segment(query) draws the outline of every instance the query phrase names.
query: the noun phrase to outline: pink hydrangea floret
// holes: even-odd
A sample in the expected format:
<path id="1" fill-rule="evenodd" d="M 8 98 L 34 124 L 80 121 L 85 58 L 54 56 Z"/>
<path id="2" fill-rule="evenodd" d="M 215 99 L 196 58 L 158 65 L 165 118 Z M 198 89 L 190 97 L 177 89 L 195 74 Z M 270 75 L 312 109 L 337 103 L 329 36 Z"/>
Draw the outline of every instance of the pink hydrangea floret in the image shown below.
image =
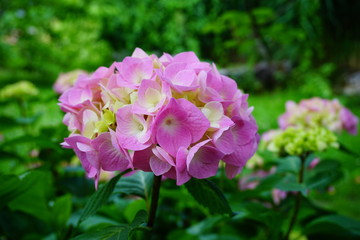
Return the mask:
<path id="1" fill-rule="evenodd" d="M 337 99 L 331 100 L 323 99 L 316 97 L 309 99 L 304 99 L 298 104 L 292 101 L 288 101 L 286 104 L 286 112 L 279 117 L 278 121 L 280 128 L 284 130 L 289 127 L 324 127 L 332 131 L 336 132 L 340 132 L 344 130 L 348 132 L 353 135 L 356 135 L 357 133 L 358 118 L 348 109 L 341 105 Z"/>
<path id="2" fill-rule="evenodd" d="M 224 162 L 227 176 L 231 178 L 238 174 L 247 161 L 257 150 L 259 138 L 257 125 L 251 113 L 254 108 L 248 107 L 247 96 L 238 89 L 235 81 L 219 73 L 215 65 L 200 61 L 193 52 L 185 52 L 172 56 L 166 53 L 159 58 L 154 55 L 148 55 L 137 47 L 131 57 L 127 57 L 121 62 L 114 62 L 109 68 L 100 67 L 92 75 L 80 75 L 73 87 L 65 91 L 59 98 L 61 109 L 66 113 L 63 121 L 71 132 L 62 145 L 75 151 L 89 177 L 98 181 L 101 171 L 123 171 L 127 169 L 138 169 L 152 172 L 156 175 L 162 175 L 175 180 L 178 185 L 184 184 L 192 178 L 206 178 L 216 175 L 220 160 Z"/>

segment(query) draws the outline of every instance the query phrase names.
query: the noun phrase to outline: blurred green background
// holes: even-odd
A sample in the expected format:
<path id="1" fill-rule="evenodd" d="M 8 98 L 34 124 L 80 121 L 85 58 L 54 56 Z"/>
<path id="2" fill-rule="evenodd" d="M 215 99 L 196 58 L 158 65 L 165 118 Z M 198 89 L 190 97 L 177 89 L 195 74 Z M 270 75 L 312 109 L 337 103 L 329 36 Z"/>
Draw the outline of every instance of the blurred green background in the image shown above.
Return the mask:
<path id="1" fill-rule="evenodd" d="M 62 149 L 59 145 L 69 132 L 62 123 L 63 114 L 57 105 L 58 94 L 53 91 L 53 85 L 59 74 L 79 69 L 91 72 L 100 66 L 110 66 L 113 61 L 120 61 L 138 46 L 148 53 L 160 55 L 164 52 L 174 54 L 184 51 L 193 51 L 204 61 L 215 62 L 222 73 L 229 75 L 237 81 L 239 88 L 250 94 L 249 103 L 255 107 L 254 114 L 259 126 L 260 133 L 277 127 L 277 117 L 285 111 L 285 102 L 315 96 L 340 99 L 341 103 L 360 116 L 360 30 L 359 23 L 360 1 L 354 0 L 189 0 L 124 0 L 120 1 L 104 0 L 58 0 L 54 1 L 36 0 L 0 0 L 0 90 L 9 84 L 25 80 L 32 82 L 39 91 L 32 96 L 24 94 L 0 99 L 0 213 L 0 240 L 15 239 L 66 239 L 79 233 L 123 222 L 131 222 L 137 210 L 145 208 L 145 200 L 136 198 L 112 197 L 109 204 L 101 209 L 99 213 L 81 225 L 79 229 L 73 230 L 85 202 L 94 191 L 93 181 L 86 179 L 72 151 Z M 266 239 L 266 224 L 260 219 L 239 217 L 230 223 L 220 217 L 210 218 L 208 212 L 197 205 L 183 187 L 179 189 L 171 183 L 165 183 L 158 227 L 154 239 L 218 239 L 216 234 L 232 234 L 237 237 L 225 239 Z M 343 134 L 338 137 L 351 151 L 345 154 L 335 151 L 321 155 L 336 161 L 341 165 L 342 178 L 332 184 L 336 189 L 331 193 L 313 192 L 305 208 L 305 215 L 312 211 L 319 215 L 325 213 L 335 213 L 359 220 L 360 182 L 360 137 Z M 214 178 L 223 187 L 234 209 L 243 209 L 242 201 L 247 201 L 237 190 L 237 182 L 224 182 Z M 269 223 L 287 218 L 272 212 L 267 215 Z M 266 210 L 251 205 L 246 211 L 255 215 Z M 296 239 L 307 239 L 300 235 Z"/>
<path id="2" fill-rule="evenodd" d="M 210 0 L 206 1 L 196 0 L 181 1 L 169 0 L 125 0 L 121 1 L 101 0 L 64 0 L 50 1 L 1 0 L 0 17 L 0 83 L 4 84 L 26 79 L 42 86 L 50 86 L 61 72 L 66 72 L 78 68 L 92 71 L 101 65 L 109 66 L 113 61 L 118 61 L 132 52 L 136 46 L 150 53 L 168 52 L 174 54 L 183 51 L 193 51 L 204 60 L 213 61 L 221 68 L 227 68 L 230 75 L 241 76 L 238 80 L 241 87 L 249 91 L 286 86 L 301 85 L 306 94 L 330 96 L 335 87 L 344 86 L 346 77 L 359 70 L 360 60 L 360 29 L 357 24 L 360 3 L 355 0 L 275 0 L 271 1 L 259 0 Z"/>

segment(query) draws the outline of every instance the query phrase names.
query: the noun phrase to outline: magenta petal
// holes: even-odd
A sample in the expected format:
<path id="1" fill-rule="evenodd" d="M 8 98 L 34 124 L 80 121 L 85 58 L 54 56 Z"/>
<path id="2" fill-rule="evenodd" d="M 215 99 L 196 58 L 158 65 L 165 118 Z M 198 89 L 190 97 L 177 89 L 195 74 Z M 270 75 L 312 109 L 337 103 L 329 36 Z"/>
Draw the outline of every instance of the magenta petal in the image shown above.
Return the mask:
<path id="1" fill-rule="evenodd" d="M 196 145 L 190 149 L 187 158 L 187 167 L 190 175 L 194 177 L 199 179 L 206 178 L 216 175 L 217 170 L 220 159 L 225 155 L 215 148 L 204 144 L 210 141 L 208 140 L 205 141 L 201 142 Z"/>
<path id="2" fill-rule="evenodd" d="M 232 118 L 234 119 L 231 119 L 235 122 L 235 126 L 231 128 L 231 129 L 233 133 L 236 144 L 241 145 L 245 144 L 250 141 L 254 137 L 257 132 L 258 129 L 256 124 L 255 121 L 245 121 L 241 119 Z"/>
<path id="3" fill-rule="evenodd" d="M 187 114 L 181 107 L 173 97 L 167 106 L 160 112 L 158 114 L 153 125 L 152 134 L 155 134 L 156 138 L 156 142 L 167 152 L 175 158 L 177 152 L 180 147 L 187 147 L 191 144 L 192 138 L 191 134 L 186 123 L 186 118 Z"/>
<path id="4" fill-rule="evenodd" d="M 175 156 L 177 151 L 180 147 L 187 147 L 190 145 L 191 141 L 191 135 L 188 129 L 184 125 L 180 124 L 178 125 L 180 126 L 176 126 L 176 130 L 173 132 L 165 130 L 167 129 L 159 128 L 157 133 L 156 136 L 157 141 L 162 148 L 167 151 L 170 155 Z"/>
<path id="5" fill-rule="evenodd" d="M 176 174 L 176 183 L 178 186 L 183 184 L 190 180 L 191 176 L 189 174 L 187 170 L 186 164 L 186 160 L 188 152 L 187 149 L 182 147 L 182 148 L 179 149 L 176 156 L 176 168 L 175 166 Z"/>
<path id="6" fill-rule="evenodd" d="M 166 162 L 172 166 L 175 166 L 175 164 L 174 160 L 165 150 L 158 146 L 156 146 L 156 147 L 152 149 L 153 154 L 163 161 Z"/>
<path id="7" fill-rule="evenodd" d="M 240 167 L 234 166 L 230 164 L 226 164 L 225 169 L 226 176 L 230 179 L 234 178 L 242 169 L 242 167 Z"/>
<path id="8" fill-rule="evenodd" d="M 187 100 L 185 99 L 179 99 L 177 100 L 180 106 L 187 112 L 186 123 L 187 128 L 190 130 L 192 138 L 192 143 L 199 141 L 203 136 L 210 126 L 210 122 L 202 112 L 193 104 Z"/>
<path id="9" fill-rule="evenodd" d="M 133 164 L 134 168 L 140 169 L 147 172 L 151 172 L 151 168 L 149 162 L 152 155 L 153 157 L 152 147 L 145 148 L 147 149 L 136 151 L 134 153 L 133 160 Z"/>
<path id="10" fill-rule="evenodd" d="M 102 169 L 106 171 L 124 171 L 130 167 L 130 157 L 127 151 L 120 147 L 117 141 L 114 133 L 107 132 L 103 133 L 96 138 L 92 140 L 92 145 L 99 153 L 99 158 L 101 165 Z"/>
<path id="11" fill-rule="evenodd" d="M 353 135 L 357 135 L 357 131 L 358 119 L 353 113 L 346 108 L 345 107 L 340 110 L 340 118 L 342 123 L 344 127 L 349 133 Z"/>
<path id="12" fill-rule="evenodd" d="M 164 174 L 164 177 L 171 179 L 174 179 L 175 181 L 176 177 L 176 171 L 174 167 L 171 167 L 169 171 Z"/>
<path id="13" fill-rule="evenodd" d="M 259 136 L 255 135 L 251 141 L 244 145 L 237 145 L 237 146 L 234 152 L 230 154 L 225 156 L 223 159 L 223 161 L 234 166 L 241 167 L 243 167 L 246 163 L 255 153 L 257 149 Z"/>
<path id="14" fill-rule="evenodd" d="M 150 159 L 150 165 L 151 169 L 154 173 L 157 176 L 162 175 L 167 172 L 169 171 L 172 166 L 168 163 L 162 160 L 156 156 L 152 156 Z"/>
<path id="15" fill-rule="evenodd" d="M 234 137 L 232 132 L 230 128 L 229 130 L 224 131 L 220 137 L 215 141 L 215 145 L 219 150 L 225 154 L 230 154 L 235 151 L 236 146 L 235 143 Z"/>
<path id="16" fill-rule="evenodd" d="M 91 140 L 85 137 L 77 135 L 76 135 L 64 139 L 67 144 L 73 149 L 80 160 L 82 165 L 86 172 L 89 178 L 90 177 L 98 177 L 100 173 L 100 165 L 98 160 L 96 151 L 94 149 L 92 152 L 87 150 L 91 149 Z M 82 149 L 88 151 L 84 151 L 80 150 L 78 146 Z"/>

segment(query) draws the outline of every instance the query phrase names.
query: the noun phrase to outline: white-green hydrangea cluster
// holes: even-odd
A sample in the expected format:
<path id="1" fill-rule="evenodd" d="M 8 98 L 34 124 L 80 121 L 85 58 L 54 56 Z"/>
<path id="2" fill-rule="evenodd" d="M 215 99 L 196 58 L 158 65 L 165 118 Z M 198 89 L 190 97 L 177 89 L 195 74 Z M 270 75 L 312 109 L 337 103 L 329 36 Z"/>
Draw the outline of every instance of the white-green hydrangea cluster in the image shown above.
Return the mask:
<path id="1" fill-rule="evenodd" d="M 1 100 L 12 99 L 21 99 L 28 98 L 32 96 L 35 96 L 39 94 L 39 91 L 34 84 L 28 81 L 21 81 L 16 83 L 7 85 L 3 88 L 0 91 L 0 98 Z"/>
<path id="2" fill-rule="evenodd" d="M 316 152 L 323 151 L 330 147 L 338 148 L 339 145 L 337 141 L 337 138 L 334 133 L 327 129 L 322 127 L 306 128 L 294 128 L 290 127 L 282 131 L 280 131 L 273 136 L 272 140 L 267 143 L 267 148 L 271 151 L 277 152 L 282 155 L 286 154 L 299 156 L 305 153 L 310 152 Z"/>

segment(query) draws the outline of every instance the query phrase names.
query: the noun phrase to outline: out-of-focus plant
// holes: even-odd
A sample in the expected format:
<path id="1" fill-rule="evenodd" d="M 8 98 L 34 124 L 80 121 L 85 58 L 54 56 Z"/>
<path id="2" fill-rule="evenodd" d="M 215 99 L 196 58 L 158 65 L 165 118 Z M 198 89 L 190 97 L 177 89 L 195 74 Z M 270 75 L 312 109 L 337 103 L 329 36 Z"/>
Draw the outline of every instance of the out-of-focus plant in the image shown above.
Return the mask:
<path id="1" fill-rule="evenodd" d="M 264 135 L 264 143 L 268 150 L 272 151 L 282 156 L 296 156 L 299 160 L 298 183 L 293 183 L 295 187 L 296 197 L 294 209 L 291 219 L 285 234 L 285 239 L 290 239 L 292 231 L 295 226 L 301 207 L 301 203 L 306 195 L 307 186 L 317 185 L 315 178 L 306 178 L 312 175 L 306 172 L 306 166 L 313 167 L 309 160 L 312 154 L 324 151 L 332 147 L 338 148 L 339 144 L 336 136 L 332 131 L 338 132 L 345 130 L 354 135 L 357 135 L 357 130 L 358 118 L 336 100 L 333 101 L 317 98 L 302 100 L 299 105 L 292 102 L 287 102 L 287 112 L 279 117 L 279 124 L 282 130 L 273 130 Z M 293 161 L 290 159 L 285 159 L 282 161 Z"/>

